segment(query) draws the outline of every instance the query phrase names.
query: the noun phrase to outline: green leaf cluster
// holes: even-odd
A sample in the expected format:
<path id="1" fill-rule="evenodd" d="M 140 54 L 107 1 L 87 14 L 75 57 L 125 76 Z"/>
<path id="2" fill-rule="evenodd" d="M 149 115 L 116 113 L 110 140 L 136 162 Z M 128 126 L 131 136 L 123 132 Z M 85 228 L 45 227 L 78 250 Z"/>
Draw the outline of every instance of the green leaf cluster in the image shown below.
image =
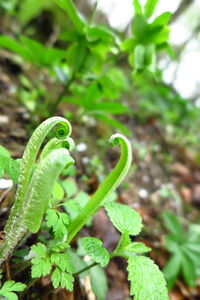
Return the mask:
<path id="1" fill-rule="evenodd" d="M 39 67 L 49 66 L 50 67 L 54 65 L 59 61 L 63 59 L 66 55 L 65 51 L 55 48 L 47 48 L 37 41 L 27 37 L 23 36 L 19 37 L 19 42 L 12 38 L 8 36 L 6 36 L 0 35 L 0 46 L 17 54 L 24 58 L 26 60 L 31 62 Z"/>
<path id="2" fill-rule="evenodd" d="M 0 288 L 0 298 L 3 299 L 13 300 L 17 300 L 18 298 L 17 294 L 14 292 L 23 292 L 26 287 L 26 285 L 20 282 L 16 282 L 13 280 L 9 280 L 5 282 L 4 283 Z"/>
<path id="3" fill-rule="evenodd" d="M 172 13 L 166 12 L 163 13 L 157 17 L 152 21 L 147 20 L 153 15 L 155 10 L 158 0 L 147 0 L 145 5 L 143 8 L 138 0 L 134 0 L 133 3 L 135 12 L 135 16 L 132 23 L 132 37 L 129 38 L 122 42 L 121 47 L 122 51 L 125 51 L 129 53 L 129 63 L 133 66 L 135 71 L 139 72 L 147 70 L 153 73 L 156 71 L 156 53 L 163 49 L 169 53 L 172 53 L 168 42 L 169 40 L 169 35 L 170 31 L 168 25 Z"/>
<path id="4" fill-rule="evenodd" d="M 108 252 L 103 246 L 102 241 L 96 238 L 85 237 L 81 239 L 81 246 L 85 254 L 89 256 L 94 261 L 103 267 L 107 265 L 111 257 L 118 256 L 125 257 L 128 261 L 128 278 L 131 282 L 130 294 L 134 296 L 137 300 L 151 299 L 149 300 L 160 300 L 169 299 L 168 297 L 165 279 L 162 273 L 152 260 L 146 257 L 141 255 L 152 250 L 142 242 L 132 242 L 130 236 L 134 236 L 139 234 L 142 228 L 141 218 L 136 211 L 125 205 L 113 202 L 108 202 L 104 205 L 110 220 L 113 224 L 122 234 L 119 242 L 115 250 L 110 255 Z"/>
<path id="5" fill-rule="evenodd" d="M 45 276 L 51 273 L 51 278 L 54 288 L 58 288 L 59 286 L 68 290 L 71 291 L 73 290 L 73 283 L 74 279 L 72 274 L 74 273 L 74 269 L 71 263 L 71 261 L 68 253 L 66 252 L 63 253 L 58 251 L 60 248 L 53 247 L 48 250 L 46 246 L 41 243 L 36 244 L 38 245 L 33 245 L 31 248 L 35 255 L 35 256 L 31 261 L 32 263 L 31 274 L 33 278 L 38 278 L 42 276 Z M 66 249 L 66 244 L 65 247 Z M 53 273 L 52 271 L 53 268 Z"/>
<path id="6" fill-rule="evenodd" d="M 165 226 L 170 233 L 166 235 L 165 241 L 165 245 L 167 249 L 171 254 L 170 258 L 167 262 L 163 271 L 169 287 L 171 289 L 174 285 L 176 280 L 181 273 L 186 283 L 190 286 L 195 286 L 196 279 L 200 276 L 200 263 L 199 259 L 200 251 L 200 229 L 199 225 L 191 225 L 187 226 L 187 231 L 185 231 L 183 226 L 177 217 L 170 212 L 166 211 L 162 213 L 165 225 Z"/>
<path id="7" fill-rule="evenodd" d="M 69 218 L 67 214 L 63 212 L 60 212 L 54 209 L 47 209 L 46 214 L 46 223 L 48 227 L 53 229 L 54 235 L 56 239 L 60 239 L 64 237 L 63 236 L 67 235 L 67 226 L 69 223 Z"/>
<path id="8" fill-rule="evenodd" d="M 121 238 L 116 248 L 110 256 L 120 256 L 124 257 L 128 259 L 128 278 L 131 282 L 130 294 L 134 296 L 135 299 L 140 300 L 148 299 L 155 300 L 161 300 L 168 299 L 166 284 L 162 273 L 152 260 L 144 256 L 137 256 L 138 254 L 142 254 L 150 251 L 150 248 L 146 246 L 140 242 L 132 242 L 130 238 L 131 235 L 138 235 L 142 229 L 142 225 L 141 218 L 138 213 L 129 207 L 118 203 L 109 202 L 105 204 L 105 208 L 110 219 L 113 224 L 122 234 Z"/>

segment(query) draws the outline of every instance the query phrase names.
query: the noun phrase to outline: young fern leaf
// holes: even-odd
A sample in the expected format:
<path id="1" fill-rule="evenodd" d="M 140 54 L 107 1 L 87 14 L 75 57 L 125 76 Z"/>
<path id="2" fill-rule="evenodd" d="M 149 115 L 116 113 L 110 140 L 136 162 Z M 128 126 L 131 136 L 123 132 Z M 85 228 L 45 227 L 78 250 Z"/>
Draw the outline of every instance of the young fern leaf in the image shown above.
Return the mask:
<path id="1" fill-rule="evenodd" d="M 68 137 L 64 138 L 66 139 L 61 139 L 55 138 L 51 139 L 44 147 L 40 155 L 40 161 L 46 157 L 50 152 L 56 149 L 63 148 L 65 148 L 71 151 L 74 149 L 74 142 L 72 138 Z"/>
<path id="2" fill-rule="evenodd" d="M 70 156 L 68 150 L 60 148 L 53 151 L 44 159 L 42 161 L 36 169 L 31 180 L 25 199 L 22 209 L 21 214 L 18 218 L 18 222 L 13 229 L 12 235 L 7 235 L 0 251 L 0 264 L 8 258 L 12 252 L 28 231 L 35 233 L 39 230 L 42 220 L 43 215 L 48 204 L 52 191 L 54 185 L 58 176 L 66 165 L 68 166 L 74 162 Z"/>
<path id="3" fill-rule="evenodd" d="M 28 230 L 34 233 L 38 231 L 41 224 L 42 218 L 51 196 L 52 190 L 57 178 L 65 166 L 68 166 L 74 162 L 70 156 L 68 150 L 62 148 L 54 150 L 51 146 L 48 151 L 44 154 L 44 158 L 38 165 L 34 171 L 33 176 L 32 173 L 33 165 L 35 161 L 41 145 L 44 139 L 50 131 L 55 125 L 59 125 L 56 129 L 55 133 L 56 137 L 64 142 L 62 143 L 57 143 L 56 148 L 64 146 L 70 149 L 73 143 L 68 136 L 71 134 L 71 125 L 66 119 L 59 117 L 53 117 L 43 122 L 35 131 L 29 141 L 25 150 L 22 160 L 20 172 L 18 188 L 14 204 L 9 217 L 8 223 L 5 228 L 5 233 L 6 233 L 4 242 L 0 248 L 0 264 L 2 264 L 12 253 L 15 248 L 26 234 Z"/>
<path id="4" fill-rule="evenodd" d="M 4 230 L 6 234 L 12 233 L 14 227 L 17 222 L 18 217 L 22 208 L 23 202 L 29 185 L 30 179 L 32 173 L 32 169 L 40 148 L 46 136 L 47 136 L 54 126 L 59 125 L 56 129 L 55 136 L 59 139 L 63 139 L 67 137 L 71 134 L 71 126 L 69 122 L 65 119 L 61 117 L 53 117 L 46 120 L 38 126 L 29 140 L 24 152 L 21 163 L 20 169 L 20 173 L 18 181 L 18 186 L 13 206 L 10 213 L 9 219 Z"/>
<path id="5" fill-rule="evenodd" d="M 73 238 L 76 235 L 89 219 L 98 209 L 103 203 L 108 196 L 117 188 L 126 175 L 130 167 L 132 160 L 132 152 L 130 142 L 121 134 L 115 134 L 110 137 L 110 141 L 111 145 L 116 145 L 121 144 L 121 154 L 120 159 L 113 171 L 109 174 L 101 185 L 88 202 L 83 208 L 81 212 L 69 226 L 68 229 L 69 231 L 68 240 L 69 243 Z"/>
<path id="6" fill-rule="evenodd" d="M 45 210 L 47 209 L 48 203 L 52 193 L 53 187 L 59 175 L 64 168 L 72 164 L 74 161 L 71 157 L 66 149 L 60 148 L 62 149 L 57 149 L 53 151 L 43 159 L 35 171 L 32 178 L 25 198 L 22 215 L 26 217 L 25 218 L 24 222 L 30 232 L 35 233 L 39 230 Z"/>

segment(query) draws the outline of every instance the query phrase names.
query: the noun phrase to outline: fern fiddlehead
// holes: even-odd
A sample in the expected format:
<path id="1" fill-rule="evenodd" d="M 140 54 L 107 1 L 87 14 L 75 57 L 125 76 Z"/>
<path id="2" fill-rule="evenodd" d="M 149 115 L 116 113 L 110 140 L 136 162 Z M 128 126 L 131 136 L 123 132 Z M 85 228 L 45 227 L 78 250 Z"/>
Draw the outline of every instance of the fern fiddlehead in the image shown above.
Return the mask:
<path id="1" fill-rule="evenodd" d="M 91 216 L 95 213 L 105 200 L 119 185 L 126 175 L 130 167 L 132 160 L 132 152 L 130 143 L 127 138 L 120 134 L 115 134 L 111 136 L 109 141 L 112 146 L 120 144 L 121 146 L 121 155 L 119 160 L 113 171 L 109 174 L 101 185 L 83 208 L 81 212 L 69 226 L 68 228 L 69 232 L 67 241 L 70 242 L 73 238 L 80 230 L 85 224 Z"/>
<path id="2" fill-rule="evenodd" d="M 14 204 L 10 214 L 8 222 L 5 228 L 5 233 L 6 233 L 4 242 L 0 249 L 0 264 L 7 259 L 21 240 L 26 235 L 27 231 L 33 232 L 37 232 L 41 224 L 42 218 L 49 201 L 55 181 L 65 166 L 68 166 L 74 162 L 67 149 L 71 149 L 73 143 L 69 136 L 71 133 L 71 125 L 66 119 L 59 117 L 53 117 L 43 122 L 34 132 L 28 143 L 23 156 L 20 172 L 18 187 Z M 43 141 L 52 128 L 59 123 L 59 127 L 55 130 L 56 140 L 52 143 L 48 142 L 46 149 L 43 153 L 43 158 L 38 165 L 32 174 L 33 165 L 35 161 L 41 145 Z M 57 140 L 59 139 L 63 140 L 60 142 Z M 56 145 L 55 149 L 52 147 Z"/>
<path id="3" fill-rule="evenodd" d="M 68 137 L 71 133 L 71 126 L 69 122 L 65 119 L 61 117 L 53 117 L 46 120 L 38 126 L 29 140 L 24 152 L 20 168 L 20 173 L 18 181 L 18 185 L 14 202 L 13 206 L 10 213 L 9 219 L 4 230 L 6 234 L 13 231 L 13 227 L 15 226 L 17 218 L 20 214 L 20 212 L 22 205 L 30 180 L 34 163 L 38 154 L 40 148 L 46 136 L 47 136 L 54 126 L 59 125 L 57 129 L 56 129 L 54 133 L 57 138 L 62 139 Z"/>

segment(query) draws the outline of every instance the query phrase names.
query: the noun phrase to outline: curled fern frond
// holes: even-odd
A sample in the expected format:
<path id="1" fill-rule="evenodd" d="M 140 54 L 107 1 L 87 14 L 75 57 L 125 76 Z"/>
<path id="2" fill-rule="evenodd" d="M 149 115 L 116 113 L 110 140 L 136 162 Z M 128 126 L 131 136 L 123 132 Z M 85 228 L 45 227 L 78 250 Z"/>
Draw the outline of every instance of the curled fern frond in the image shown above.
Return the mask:
<path id="1" fill-rule="evenodd" d="M 53 128 L 57 125 L 56 129 L 54 131 L 55 136 L 58 138 L 63 139 L 69 136 L 72 130 L 69 121 L 61 117 L 53 117 L 46 120 L 38 126 L 29 140 L 24 152 L 21 163 L 20 169 L 20 173 L 18 181 L 18 185 L 14 202 L 10 215 L 9 219 L 7 223 L 4 231 L 8 234 L 12 231 L 17 221 L 19 215 L 22 208 L 22 204 L 27 191 L 31 176 L 34 163 L 38 154 L 40 148 L 45 138 Z"/>
<path id="2" fill-rule="evenodd" d="M 67 166 L 75 162 L 67 151 L 73 149 L 73 141 L 69 136 L 71 133 L 71 125 L 66 119 L 59 117 L 54 117 L 46 120 L 35 130 L 29 141 L 23 154 L 18 183 L 17 191 L 13 207 L 4 231 L 6 233 L 4 242 L 0 249 L 0 264 L 6 260 L 12 253 L 15 248 L 26 234 L 29 231 L 34 233 L 38 231 L 42 222 L 42 218 L 51 197 L 53 186 L 59 175 L 66 165 Z M 45 138 L 54 127 L 54 138 L 49 142 L 42 152 L 43 158 L 38 164 L 34 170 L 33 169 L 34 164 L 41 146 Z"/>
<path id="3" fill-rule="evenodd" d="M 132 160 L 132 151 L 130 143 L 126 137 L 121 134 L 115 134 L 111 136 L 109 141 L 111 145 L 121 145 L 121 155 L 119 160 L 117 164 L 113 170 L 106 178 L 101 185 L 83 208 L 81 212 L 69 226 L 68 242 L 70 242 L 73 238 L 75 236 L 88 220 L 98 209 L 103 203 L 106 199 L 119 185 L 126 175 L 130 167 Z"/>
<path id="4" fill-rule="evenodd" d="M 46 157 L 50 152 L 56 149 L 63 148 L 68 149 L 66 150 L 72 151 L 74 149 L 75 145 L 73 139 L 69 137 L 62 139 L 54 138 L 49 141 L 44 147 L 40 155 L 40 161 Z"/>
<path id="5" fill-rule="evenodd" d="M 25 225 L 30 232 L 35 233 L 39 230 L 45 210 L 46 210 L 52 193 L 53 187 L 59 175 L 64 168 L 74 163 L 74 161 L 69 154 L 68 150 L 61 148 L 53 151 L 43 159 L 36 169 L 31 180 L 25 199 L 23 207 L 22 214 L 25 218 Z"/>

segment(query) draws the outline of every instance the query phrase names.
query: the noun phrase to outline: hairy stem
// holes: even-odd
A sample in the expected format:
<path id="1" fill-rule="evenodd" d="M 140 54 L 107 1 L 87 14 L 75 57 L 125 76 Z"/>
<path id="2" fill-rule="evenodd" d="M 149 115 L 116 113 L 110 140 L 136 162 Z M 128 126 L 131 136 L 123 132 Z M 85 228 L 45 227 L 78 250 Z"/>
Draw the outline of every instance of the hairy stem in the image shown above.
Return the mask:
<path id="1" fill-rule="evenodd" d="M 71 126 L 69 122 L 65 119 L 61 117 L 53 117 L 46 120 L 38 126 L 29 140 L 24 152 L 20 168 L 20 173 L 18 181 L 18 185 L 16 194 L 13 206 L 11 210 L 9 219 L 4 230 L 7 235 L 10 233 L 12 234 L 13 229 L 16 224 L 18 216 L 20 215 L 25 195 L 27 191 L 31 176 L 34 163 L 38 154 L 40 148 L 45 138 L 54 126 L 58 124 L 60 125 L 55 133 L 57 137 L 62 139 L 65 138 L 71 134 Z"/>
<path id="2" fill-rule="evenodd" d="M 59 117 L 54 117 L 46 120 L 35 130 L 28 143 L 23 156 L 21 165 L 17 191 L 14 204 L 5 228 L 5 238 L 3 243 L 0 248 L 0 264 L 2 264 L 12 253 L 16 247 L 26 235 L 28 231 L 34 233 L 38 231 L 40 227 L 44 213 L 48 205 L 52 193 L 53 187 L 59 175 L 64 167 L 68 166 L 74 162 L 67 149 L 71 149 L 73 145 L 72 139 L 68 136 L 71 134 L 71 125 L 66 119 Z M 32 170 L 41 145 L 46 136 L 55 125 L 59 125 L 55 131 L 55 135 L 57 138 L 53 139 L 53 142 L 49 142 L 43 152 L 43 158 L 36 167 L 34 171 Z"/>

